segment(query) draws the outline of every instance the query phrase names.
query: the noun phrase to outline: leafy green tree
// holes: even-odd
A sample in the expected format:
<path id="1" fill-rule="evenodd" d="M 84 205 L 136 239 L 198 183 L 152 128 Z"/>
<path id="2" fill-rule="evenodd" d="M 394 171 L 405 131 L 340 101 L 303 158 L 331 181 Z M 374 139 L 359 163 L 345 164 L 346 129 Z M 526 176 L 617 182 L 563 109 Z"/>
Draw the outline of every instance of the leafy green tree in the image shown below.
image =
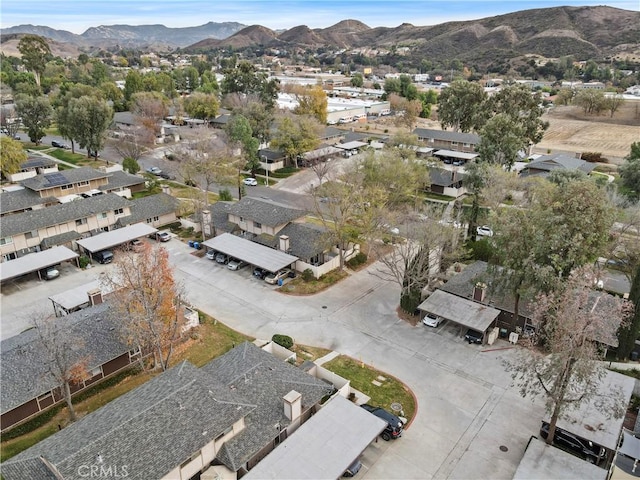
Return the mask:
<path id="1" fill-rule="evenodd" d="M 266 73 L 258 71 L 254 65 L 247 61 L 242 61 L 224 70 L 224 78 L 221 85 L 221 90 L 223 94 L 237 93 L 250 94 L 256 94 L 265 105 L 269 108 L 274 108 L 275 102 L 279 88 L 279 83 L 276 79 L 268 80 Z"/>
<path id="2" fill-rule="evenodd" d="M 518 157 L 518 152 L 526 150 L 528 144 L 521 126 L 517 123 L 508 115 L 500 113 L 488 120 L 480 132 L 480 141 L 476 150 L 482 160 L 488 162 L 504 166 L 510 171 Z"/>
<path id="3" fill-rule="evenodd" d="M 28 157 L 22 146 L 22 143 L 7 136 L 2 136 L 0 139 L 0 171 L 5 178 L 7 175 L 15 173 L 20 170 L 20 165 L 27 160 Z"/>
<path id="4" fill-rule="evenodd" d="M 233 107 L 233 113 L 235 114 L 242 115 L 249 120 L 253 136 L 257 138 L 262 143 L 268 143 L 271 135 L 271 125 L 273 124 L 274 116 L 273 110 L 268 108 L 263 104 L 255 99 L 257 101 L 251 101 L 246 104 L 237 105 Z"/>
<path id="5" fill-rule="evenodd" d="M 635 269 L 629 295 L 629 299 L 632 308 L 629 310 L 627 321 L 621 325 L 617 335 L 618 339 L 617 359 L 626 360 L 636 346 L 635 342 L 640 338 L 640 264 L 638 264 Z"/>
<path id="6" fill-rule="evenodd" d="M 541 92 L 532 93 L 530 88 L 522 84 L 508 84 L 494 95 L 488 98 L 487 103 L 488 114 L 487 119 L 500 114 L 508 116 L 521 132 L 524 146 L 533 145 L 539 143 L 542 139 L 544 132 L 548 127 L 548 123 L 541 120 L 544 110 L 542 103 Z"/>
<path id="7" fill-rule="evenodd" d="M 141 168 L 136 159 L 129 157 L 125 157 L 122 164 L 124 170 L 132 174 L 135 174 L 139 172 Z"/>
<path id="8" fill-rule="evenodd" d="M 185 112 L 193 118 L 202 119 L 207 121 L 217 116 L 219 109 L 219 102 L 217 96 L 213 94 L 207 94 L 199 92 L 195 92 L 184 99 L 184 106 Z"/>
<path id="9" fill-rule="evenodd" d="M 201 76 L 201 85 L 195 90 L 207 94 L 218 94 L 220 89 L 219 85 L 215 76 L 212 71 L 204 71 Z"/>
<path id="10" fill-rule="evenodd" d="M 22 56 L 22 61 L 25 67 L 30 71 L 34 73 L 36 83 L 40 87 L 40 78 L 45 69 L 46 64 L 51 56 L 50 48 L 48 42 L 41 36 L 28 34 L 22 37 L 19 42 L 17 47 Z"/>
<path id="11" fill-rule="evenodd" d="M 48 98 L 43 96 L 33 97 L 21 95 L 16 99 L 16 111 L 21 118 L 23 124 L 27 130 L 30 140 L 38 146 L 45 135 L 45 129 L 50 126 L 53 112 L 50 104 Z"/>
<path id="12" fill-rule="evenodd" d="M 240 146 L 247 166 L 245 167 L 251 170 L 253 175 L 260 166 L 258 156 L 259 141 L 254 137 L 249 120 L 242 115 L 234 115 L 225 126 L 225 131 L 231 143 Z"/>
<path id="13" fill-rule="evenodd" d="M 631 146 L 630 154 L 625 157 L 625 163 L 619 167 L 619 172 L 622 184 L 628 191 L 628 195 L 634 198 L 640 198 L 640 142 L 634 142 Z"/>
<path id="14" fill-rule="evenodd" d="M 75 125 L 74 129 L 74 135 L 81 147 L 87 149 L 87 156 L 93 155 L 97 161 L 97 152 L 104 147 L 105 139 L 105 134 L 113 119 L 113 110 L 105 101 L 94 97 L 83 96 L 77 99 L 72 99 L 70 103 L 70 108 L 71 116 Z"/>
<path id="15" fill-rule="evenodd" d="M 472 197 L 472 204 L 469 213 L 468 234 L 472 241 L 476 241 L 478 221 L 480 213 L 481 200 L 482 194 L 487 185 L 490 174 L 490 164 L 486 162 L 471 162 L 465 167 L 466 173 L 463 184 Z"/>
<path id="16" fill-rule="evenodd" d="M 452 127 L 454 131 L 467 132 L 480 130 L 484 123 L 486 115 L 485 106 L 485 102 L 487 97 L 482 86 L 478 83 L 461 80 L 456 80 L 447 87 L 443 89 L 440 95 L 438 105 L 438 115 L 442 128 Z"/>
<path id="17" fill-rule="evenodd" d="M 355 73 L 351 78 L 350 82 L 352 86 L 358 88 L 362 88 L 364 84 L 364 79 L 361 73 Z"/>
<path id="18" fill-rule="evenodd" d="M 59 94 L 54 100 L 54 115 L 60 135 L 71 142 L 72 152 L 75 152 L 75 142 L 77 138 L 76 133 L 74 129 L 78 127 L 78 124 L 73 117 L 71 110 L 71 100 L 80 98 L 84 96 L 90 97 L 101 98 L 101 92 L 87 85 L 66 83 L 61 86 Z"/>
<path id="19" fill-rule="evenodd" d="M 127 74 L 125 81 L 124 93 L 124 97 L 127 102 L 131 101 L 134 94 L 144 91 L 143 76 L 136 70 L 131 69 Z"/>
<path id="20" fill-rule="evenodd" d="M 285 155 L 289 164 L 293 164 L 297 169 L 299 156 L 318 147 L 319 143 L 319 135 L 322 127 L 315 118 L 308 116 L 302 116 L 290 114 L 283 114 L 277 121 L 278 125 L 277 130 L 271 141 L 271 146 L 282 151 Z"/>
<path id="21" fill-rule="evenodd" d="M 576 95 L 573 101 L 574 104 L 582 108 L 585 114 L 600 114 L 605 108 L 605 99 L 604 92 L 600 90 L 590 89 L 581 89 Z"/>

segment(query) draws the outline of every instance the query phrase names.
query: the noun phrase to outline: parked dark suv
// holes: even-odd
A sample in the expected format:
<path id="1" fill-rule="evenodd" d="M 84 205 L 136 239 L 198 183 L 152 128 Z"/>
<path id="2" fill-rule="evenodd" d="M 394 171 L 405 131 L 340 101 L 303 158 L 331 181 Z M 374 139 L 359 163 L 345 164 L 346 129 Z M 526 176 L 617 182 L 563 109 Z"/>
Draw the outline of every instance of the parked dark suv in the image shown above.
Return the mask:
<path id="1" fill-rule="evenodd" d="M 560 448 L 593 464 L 599 464 L 605 456 L 606 453 L 605 448 L 562 429 L 556 427 L 553 443 Z M 541 438 L 547 439 L 549 431 L 549 424 L 543 421 L 540 433 Z"/>
<path id="2" fill-rule="evenodd" d="M 472 343 L 481 344 L 483 343 L 483 334 L 474 330 L 470 329 L 468 329 L 464 337 L 466 341 L 470 344 Z"/>
<path id="3" fill-rule="evenodd" d="M 401 419 L 393 414 L 379 407 L 374 407 L 365 403 L 361 407 L 389 423 L 381 435 L 384 440 L 387 441 L 394 439 L 400 438 L 402 434 L 404 425 Z"/>

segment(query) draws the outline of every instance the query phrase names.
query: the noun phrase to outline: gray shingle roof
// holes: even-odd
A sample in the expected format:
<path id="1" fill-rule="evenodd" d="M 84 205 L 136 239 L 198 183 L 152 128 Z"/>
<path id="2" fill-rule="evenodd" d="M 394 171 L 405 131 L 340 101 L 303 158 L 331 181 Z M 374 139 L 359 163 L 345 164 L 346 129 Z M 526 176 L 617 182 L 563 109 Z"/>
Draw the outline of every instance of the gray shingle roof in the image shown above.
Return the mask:
<path id="1" fill-rule="evenodd" d="M 429 168 L 430 181 L 431 185 L 434 185 L 448 187 L 453 184 L 459 181 L 464 179 L 465 175 L 456 171 L 449 170 L 436 168 Z"/>
<path id="2" fill-rule="evenodd" d="M 39 191 L 57 186 L 103 178 L 107 178 L 110 174 L 88 167 L 81 167 L 52 173 L 42 174 L 24 180 L 20 183 L 26 187 L 35 191 Z M 57 177 L 60 175 L 66 180 L 66 183 L 54 182 L 52 185 L 51 180 L 54 176 Z"/>
<path id="3" fill-rule="evenodd" d="M 228 218 L 230 209 L 233 204 L 232 202 L 219 201 L 210 206 L 209 209 L 211 214 L 212 222 L 216 230 L 216 233 L 219 234 L 224 232 L 231 233 L 240 228 L 236 224 L 229 221 Z"/>
<path id="4" fill-rule="evenodd" d="M 130 174 L 126 172 L 122 171 L 116 171 L 110 173 L 108 179 L 108 184 L 97 187 L 103 191 L 110 191 L 119 188 L 128 187 L 145 183 L 145 179 L 139 176 Z"/>
<path id="5" fill-rule="evenodd" d="M 2 470 L 3 478 L 12 479 L 48 480 L 60 480 L 59 476 L 55 474 L 50 465 L 43 459 L 34 457 L 17 463 L 6 463 L 2 465 Z"/>
<path id="6" fill-rule="evenodd" d="M 289 238 L 289 253 L 303 260 L 306 260 L 316 255 L 321 253 L 330 247 L 332 242 L 329 237 L 329 232 L 324 228 L 320 226 L 308 223 L 290 223 L 281 230 L 276 236 L 266 235 L 260 235 L 253 241 L 274 248 L 279 248 L 279 237 L 286 234 Z"/>
<path id="7" fill-rule="evenodd" d="M 233 214 L 262 224 L 271 227 L 282 225 L 299 218 L 303 217 L 306 213 L 302 210 L 294 209 L 282 204 L 250 197 L 243 197 L 240 201 L 230 206 L 229 212 Z"/>
<path id="8" fill-rule="evenodd" d="M 29 157 L 26 161 L 20 164 L 21 169 L 39 168 L 52 167 L 58 163 L 54 160 L 46 157 Z"/>
<path id="9" fill-rule="evenodd" d="M 278 423 L 283 429 L 291 423 L 284 414 L 283 397 L 292 390 L 302 394 L 302 407 L 303 411 L 319 402 L 323 397 L 331 392 L 333 387 L 262 350 L 251 343 L 246 342 L 214 360 L 201 368 L 217 381 L 256 404 L 257 408 L 245 418 L 246 427 L 244 431 L 226 443 L 217 458 L 235 472 L 255 454 L 271 442 L 278 434 Z"/>
<path id="10" fill-rule="evenodd" d="M 2 388 L 0 392 L 0 402 L 2 414 L 58 386 L 57 381 L 48 373 L 39 338 L 35 329 L 30 329 L 16 336 L 3 340 L 0 344 L 0 356 L 2 368 Z M 75 359 L 87 358 L 89 367 L 94 368 L 131 350 L 118 336 L 118 331 L 114 329 L 117 320 L 109 302 L 105 303 L 76 312 L 55 320 L 68 337 L 77 339 L 80 346 L 73 354 Z"/>
<path id="11" fill-rule="evenodd" d="M 61 431 L 21 453 L 2 465 L 3 474 L 6 480 L 25 479 L 21 475 L 9 476 L 21 462 L 32 462 L 32 458 L 43 457 L 57 469 L 64 479 L 81 479 L 79 467 L 86 465 L 96 465 L 98 456 L 104 466 L 127 466 L 127 478 L 143 480 L 162 478 L 204 446 L 222 434 L 237 421 L 256 408 L 245 402 L 238 395 L 212 380 L 210 376 L 188 362 L 184 362 L 111 402 Z M 51 477 L 30 477 L 35 480 Z"/>
<path id="12" fill-rule="evenodd" d="M 124 208 L 131 205 L 131 201 L 111 193 L 85 198 L 62 204 L 58 204 L 47 208 L 9 215 L 0 217 L 0 227 L 3 237 L 10 236 L 64 223 L 69 221 L 81 219 L 101 213 L 112 211 L 119 208 Z"/>
<path id="13" fill-rule="evenodd" d="M 143 222 L 156 216 L 161 216 L 178 210 L 179 202 L 177 199 L 165 193 L 161 193 L 139 198 L 131 200 L 131 215 L 127 219 L 127 224 Z"/>
<path id="14" fill-rule="evenodd" d="M 13 212 L 18 212 L 39 205 L 50 203 L 57 203 L 56 199 L 52 197 L 41 198 L 39 194 L 29 189 L 25 188 L 23 189 L 0 193 L 0 215 L 2 215 Z"/>
<path id="15" fill-rule="evenodd" d="M 41 243 L 42 248 L 46 249 L 55 246 L 59 245 L 63 245 L 72 241 L 82 238 L 81 234 L 74 230 L 68 232 L 64 232 L 60 234 L 45 238 Z"/>
<path id="16" fill-rule="evenodd" d="M 468 143 L 472 145 L 478 144 L 480 140 L 480 136 L 470 133 L 466 133 L 449 131 L 432 129 L 415 128 L 412 133 L 423 139 L 431 138 L 438 140 L 451 142 Z"/>
<path id="17" fill-rule="evenodd" d="M 534 170 L 549 172 L 559 169 L 574 170 L 579 170 L 588 174 L 595 168 L 595 164 L 587 162 L 586 161 L 569 155 L 561 154 L 555 155 L 545 155 L 538 158 L 526 165 L 522 171 L 521 175 L 534 175 Z"/>

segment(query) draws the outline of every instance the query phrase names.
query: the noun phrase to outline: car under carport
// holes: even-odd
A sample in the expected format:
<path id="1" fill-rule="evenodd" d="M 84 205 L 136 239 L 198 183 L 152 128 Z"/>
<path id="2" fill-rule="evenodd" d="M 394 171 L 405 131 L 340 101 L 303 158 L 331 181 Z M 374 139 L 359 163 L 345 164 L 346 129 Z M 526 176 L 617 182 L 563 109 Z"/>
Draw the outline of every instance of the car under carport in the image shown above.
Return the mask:
<path id="1" fill-rule="evenodd" d="M 204 242 L 201 244 L 208 248 L 245 262 L 254 266 L 273 273 L 285 268 L 290 268 L 299 258 L 282 251 L 267 247 L 235 235 L 227 233 L 222 234 Z"/>
<path id="2" fill-rule="evenodd" d="M 156 233 L 157 229 L 146 224 L 140 223 L 106 232 L 77 241 L 78 245 L 91 255 L 98 252 L 125 244 L 135 239 L 141 238 Z"/>
<path id="3" fill-rule="evenodd" d="M 41 270 L 60 264 L 62 262 L 77 259 L 79 255 L 66 247 L 62 246 L 58 246 L 52 248 L 20 257 L 16 259 L 0 263 L 0 282 L 4 282 L 34 272 L 38 272 L 39 279 L 42 279 Z"/>
<path id="4" fill-rule="evenodd" d="M 498 309 L 439 290 L 436 290 L 423 302 L 417 308 L 424 312 L 432 313 L 460 326 L 460 332 L 462 336 L 467 328 L 482 333 L 486 340 L 486 332 L 496 320 L 500 313 Z"/>

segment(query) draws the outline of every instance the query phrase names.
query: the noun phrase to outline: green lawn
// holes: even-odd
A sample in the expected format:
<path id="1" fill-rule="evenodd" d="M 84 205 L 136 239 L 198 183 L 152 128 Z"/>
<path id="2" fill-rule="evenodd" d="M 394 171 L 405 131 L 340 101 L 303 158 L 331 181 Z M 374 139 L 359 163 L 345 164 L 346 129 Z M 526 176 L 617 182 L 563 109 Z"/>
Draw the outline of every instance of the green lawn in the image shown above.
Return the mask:
<path id="1" fill-rule="evenodd" d="M 414 396 L 408 387 L 394 377 L 346 356 L 342 355 L 323 365 L 327 369 L 349 380 L 354 388 L 371 397 L 368 403 L 392 411 L 391 403 L 400 403 L 409 423 L 417 410 Z M 377 386 L 372 383 L 374 380 L 380 382 L 382 386 Z M 380 376 L 385 377 L 384 381 L 378 380 Z"/>

